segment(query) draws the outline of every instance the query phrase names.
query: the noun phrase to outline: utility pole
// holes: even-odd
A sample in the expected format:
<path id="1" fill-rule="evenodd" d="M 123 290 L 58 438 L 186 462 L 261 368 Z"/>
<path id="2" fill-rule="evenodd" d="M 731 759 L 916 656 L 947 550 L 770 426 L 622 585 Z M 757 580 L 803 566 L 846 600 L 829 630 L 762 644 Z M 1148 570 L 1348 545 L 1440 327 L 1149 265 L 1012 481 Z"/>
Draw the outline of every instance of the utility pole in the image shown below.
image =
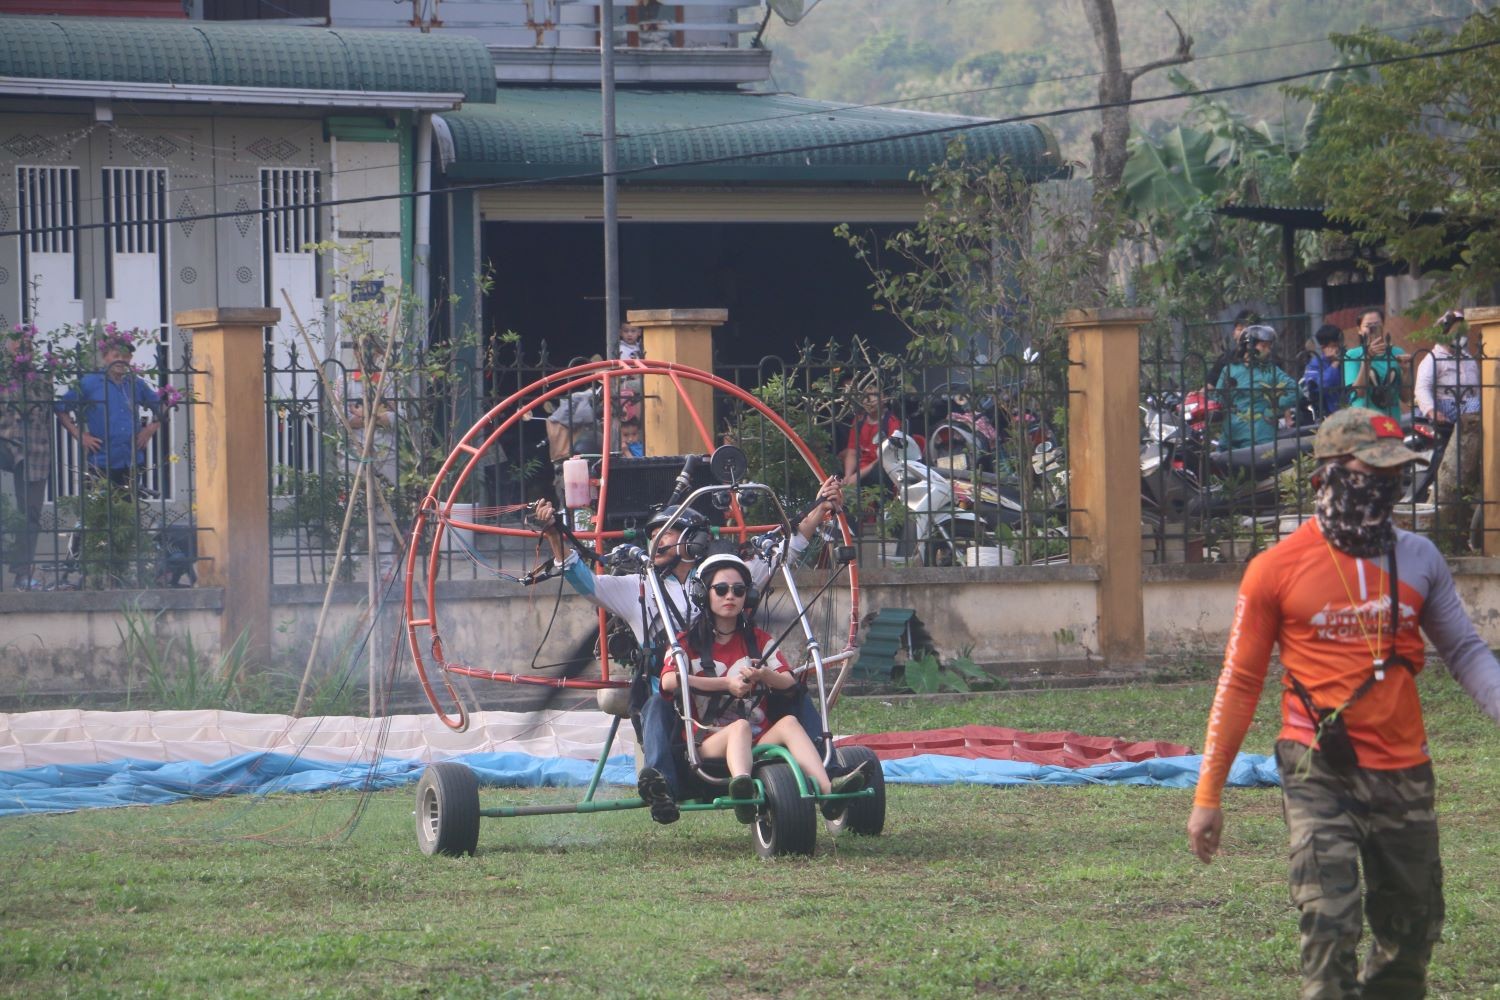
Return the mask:
<path id="1" fill-rule="evenodd" d="M 601 0 L 600 9 L 601 85 L 602 107 L 602 153 L 603 189 L 606 358 L 615 354 L 620 323 L 617 182 L 615 174 L 617 167 L 615 115 L 614 18 L 614 0 Z"/>

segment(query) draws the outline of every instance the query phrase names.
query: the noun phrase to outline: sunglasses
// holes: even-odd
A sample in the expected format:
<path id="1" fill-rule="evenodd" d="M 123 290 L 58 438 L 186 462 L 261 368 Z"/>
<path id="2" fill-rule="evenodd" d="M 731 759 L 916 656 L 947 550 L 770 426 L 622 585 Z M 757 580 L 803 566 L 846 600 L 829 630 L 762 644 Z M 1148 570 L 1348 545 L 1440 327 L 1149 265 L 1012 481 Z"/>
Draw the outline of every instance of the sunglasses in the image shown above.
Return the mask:
<path id="1" fill-rule="evenodd" d="M 744 597 L 747 592 L 747 586 L 742 583 L 728 584 L 730 583 L 716 583 L 710 588 L 714 594 L 722 598 L 728 595 L 732 591 L 735 597 Z"/>

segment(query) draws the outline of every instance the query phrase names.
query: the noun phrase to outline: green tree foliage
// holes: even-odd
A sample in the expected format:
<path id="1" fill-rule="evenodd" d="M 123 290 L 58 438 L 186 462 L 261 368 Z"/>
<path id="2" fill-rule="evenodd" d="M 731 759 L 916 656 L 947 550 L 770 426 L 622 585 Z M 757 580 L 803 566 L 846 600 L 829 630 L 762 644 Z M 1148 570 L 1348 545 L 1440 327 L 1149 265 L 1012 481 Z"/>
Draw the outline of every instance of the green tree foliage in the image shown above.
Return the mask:
<path id="1" fill-rule="evenodd" d="M 774 52 L 774 88 L 818 99 L 853 103 L 892 102 L 913 109 L 998 117 L 1093 103 L 1097 93 L 1098 56 L 1079 0 L 998 3 L 994 0 L 865 0 L 838 3 L 828 0 L 794 27 L 772 18 L 765 38 Z M 1331 32 L 1352 32 L 1368 24 L 1390 33 L 1405 33 L 1410 26 L 1464 16 L 1476 9 L 1472 0 L 1346 0 L 1335 3 L 1290 3 L 1285 0 L 1172 0 L 1167 7 L 1194 41 L 1197 74 L 1205 85 L 1231 83 L 1331 65 L 1337 55 L 1325 40 Z M 1174 38 L 1157 5 L 1120 5 L 1122 61 L 1130 68 L 1161 56 Z M 1307 109 L 1274 87 L 1263 87 L 1228 94 L 1229 107 L 1252 120 L 1299 123 Z M 1098 125 L 1098 114 L 1092 112 L 1047 119 L 1068 161 L 1089 161 L 1089 135 Z M 867 59 L 866 40 L 894 30 L 906 40 L 905 52 L 923 54 L 904 63 L 899 74 Z M 1182 118 L 1182 105 L 1168 103 L 1132 108 L 1132 123 L 1149 131 Z M 1168 87 L 1154 74 L 1140 81 L 1139 93 L 1161 93 Z M 926 63 L 926 52 L 936 52 L 937 62 Z"/>
<path id="2" fill-rule="evenodd" d="M 1098 260 L 1113 239 L 1111 227 L 1090 225 L 1085 214 L 1048 200 L 1001 162 L 967 160 L 962 138 L 949 145 L 948 158 L 921 178 L 928 201 L 921 221 L 879 243 L 843 224 L 837 230 L 871 272 L 875 308 L 892 313 L 910 333 L 909 352 L 914 356 L 944 361 L 972 350 L 992 356 L 1017 346 L 1045 343 L 1064 309 L 1101 303 L 1105 292 L 1095 281 Z"/>
<path id="3" fill-rule="evenodd" d="M 1450 55 L 1380 65 L 1371 79 L 1349 81 L 1340 87 L 1298 92 L 1318 105 L 1319 129 L 1297 168 L 1296 178 L 1307 197 L 1326 206 L 1333 217 L 1355 224 L 1362 231 L 1356 238 L 1422 270 L 1435 284 L 1420 306 L 1452 301 L 1464 293 L 1490 289 L 1500 278 L 1500 188 L 1495 175 L 1500 146 L 1500 14 L 1489 12 L 1470 17 L 1456 32 L 1424 31 L 1406 42 L 1370 30 L 1334 39 L 1349 61 L 1396 59 L 1434 50 L 1466 49 Z"/>
<path id="4" fill-rule="evenodd" d="M 1159 320 L 1195 322 L 1223 311 L 1231 303 L 1276 299 L 1282 275 L 1278 234 L 1270 227 L 1220 216 L 1215 210 L 1224 203 L 1281 202 L 1292 196 L 1293 151 L 1278 130 L 1264 122 L 1252 124 L 1225 103 L 1194 97 L 1185 122 L 1133 139 L 1123 179 L 1124 206 L 1140 227 L 1139 236 L 1150 254 L 1134 275 L 1142 298 L 1155 308 Z M 1187 93 L 1195 88 L 1184 76 L 1173 73 L 1174 83 Z"/>

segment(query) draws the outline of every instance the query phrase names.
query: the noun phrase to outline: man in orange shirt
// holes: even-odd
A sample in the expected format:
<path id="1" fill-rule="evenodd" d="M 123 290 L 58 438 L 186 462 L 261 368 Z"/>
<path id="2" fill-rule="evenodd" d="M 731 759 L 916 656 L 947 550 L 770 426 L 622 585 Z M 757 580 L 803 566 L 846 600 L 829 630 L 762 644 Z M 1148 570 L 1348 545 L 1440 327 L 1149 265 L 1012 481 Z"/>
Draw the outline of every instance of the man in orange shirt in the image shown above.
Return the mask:
<path id="1" fill-rule="evenodd" d="M 1425 632 L 1456 679 L 1492 718 L 1500 723 L 1500 665 L 1478 635 L 1459 601 L 1448 566 L 1429 540 L 1394 528 L 1391 518 L 1404 467 L 1421 457 L 1403 446 L 1399 423 L 1378 411 L 1352 407 L 1326 419 L 1315 439 L 1317 516 L 1249 564 L 1245 573 L 1205 740 L 1203 763 L 1188 827 L 1190 847 L 1207 864 L 1218 849 L 1224 821 L 1219 801 L 1227 773 L 1250 724 L 1265 679 L 1272 645 L 1279 644 L 1282 664 L 1282 728 L 1276 744 L 1290 843 L 1290 896 L 1300 912 L 1302 997 L 1421 997 L 1433 943 L 1439 938 L 1444 916 L 1433 779 L 1415 677 L 1423 668 Z M 1375 940 L 1361 970 L 1356 953 L 1363 926 L 1361 902 Z"/>

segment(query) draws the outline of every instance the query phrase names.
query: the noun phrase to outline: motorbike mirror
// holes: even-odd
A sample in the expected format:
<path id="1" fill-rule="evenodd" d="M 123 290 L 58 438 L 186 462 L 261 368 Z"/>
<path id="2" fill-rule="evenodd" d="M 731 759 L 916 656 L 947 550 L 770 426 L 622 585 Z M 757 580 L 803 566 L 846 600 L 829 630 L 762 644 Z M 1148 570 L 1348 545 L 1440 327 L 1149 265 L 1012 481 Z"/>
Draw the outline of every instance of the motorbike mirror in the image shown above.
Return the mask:
<path id="1" fill-rule="evenodd" d="M 732 485 L 743 480 L 748 470 L 748 458 L 743 450 L 733 445 L 723 445 L 715 449 L 710 459 L 710 468 L 715 477 L 721 482 Z"/>

